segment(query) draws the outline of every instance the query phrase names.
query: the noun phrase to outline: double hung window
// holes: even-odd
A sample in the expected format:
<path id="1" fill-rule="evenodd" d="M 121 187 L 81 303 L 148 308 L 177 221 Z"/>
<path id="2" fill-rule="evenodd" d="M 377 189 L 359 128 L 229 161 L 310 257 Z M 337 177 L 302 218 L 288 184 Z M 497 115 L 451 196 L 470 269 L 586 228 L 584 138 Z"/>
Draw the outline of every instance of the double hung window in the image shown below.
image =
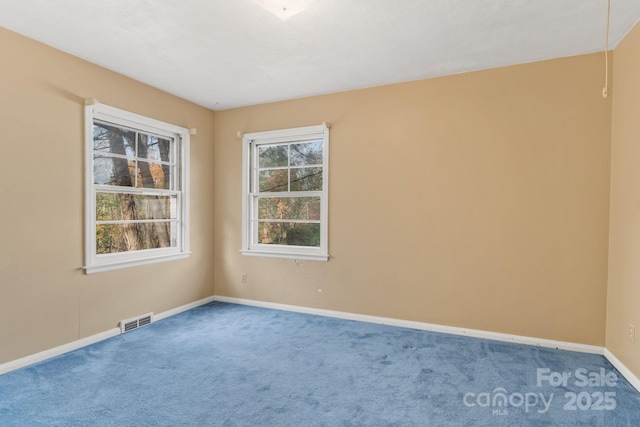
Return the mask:
<path id="1" fill-rule="evenodd" d="M 188 240 L 188 164 L 189 130 L 100 104 L 88 105 L 85 110 L 86 130 L 86 215 L 85 220 L 86 272 L 90 273 L 143 264 L 187 257 L 189 253 Z"/>
<path id="2" fill-rule="evenodd" d="M 253 255 L 316 260 L 328 260 L 327 202 L 329 133 L 326 125 L 245 134 L 243 140 L 243 251 L 244 255 Z"/>

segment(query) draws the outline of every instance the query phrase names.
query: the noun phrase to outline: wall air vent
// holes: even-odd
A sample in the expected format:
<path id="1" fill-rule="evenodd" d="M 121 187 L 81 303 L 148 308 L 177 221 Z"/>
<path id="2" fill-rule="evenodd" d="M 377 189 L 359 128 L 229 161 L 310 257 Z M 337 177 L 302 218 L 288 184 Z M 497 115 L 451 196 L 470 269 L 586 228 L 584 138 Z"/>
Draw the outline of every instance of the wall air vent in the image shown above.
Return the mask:
<path id="1" fill-rule="evenodd" d="M 143 315 L 133 318 L 120 321 L 120 325 L 121 333 L 124 333 L 152 323 L 153 317 L 153 313 L 148 313 Z"/>

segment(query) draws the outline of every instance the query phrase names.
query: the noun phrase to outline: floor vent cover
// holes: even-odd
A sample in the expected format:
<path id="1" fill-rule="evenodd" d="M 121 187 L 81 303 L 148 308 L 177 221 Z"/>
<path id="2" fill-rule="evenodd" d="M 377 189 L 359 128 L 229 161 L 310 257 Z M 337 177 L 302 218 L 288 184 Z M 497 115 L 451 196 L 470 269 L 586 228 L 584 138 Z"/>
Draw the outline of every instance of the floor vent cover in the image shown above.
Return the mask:
<path id="1" fill-rule="evenodd" d="M 127 332 L 152 323 L 153 313 L 149 313 L 133 318 L 120 321 L 120 327 L 122 333 Z"/>

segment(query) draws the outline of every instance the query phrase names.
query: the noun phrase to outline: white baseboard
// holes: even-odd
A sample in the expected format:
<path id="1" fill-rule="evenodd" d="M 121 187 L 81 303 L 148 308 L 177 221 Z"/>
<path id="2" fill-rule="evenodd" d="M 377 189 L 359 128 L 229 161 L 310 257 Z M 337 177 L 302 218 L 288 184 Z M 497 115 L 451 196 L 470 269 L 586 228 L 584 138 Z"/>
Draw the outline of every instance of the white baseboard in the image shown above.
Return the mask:
<path id="1" fill-rule="evenodd" d="M 445 333 L 529 345 L 602 355 L 619 371 L 632 386 L 640 392 L 640 379 L 619 360 L 615 357 L 611 351 L 604 347 L 514 335 L 479 330 L 469 329 L 389 318 L 328 310 L 253 300 L 222 296 L 214 296 L 215 301 L 260 307 L 343 319 L 396 326 L 429 331 Z"/>
<path id="2" fill-rule="evenodd" d="M 350 320 L 395 326 L 471 337 L 536 346 L 594 354 L 604 355 L 604 347 L 567 342 L 485 331 L 405 320 L 344 312 L 298 306 L 221 296 L 214 296 L 216 301 L 268 308 L 286 311 L 296 312 Z"/>
<path id="3" fill-rule="evenodd" d="M 389 318 L 298 306 L 222 296 L 212 296 L 154 315 L 154 322 L 215 301 L 225 302 L 288 311 L 380 324 L 466 336 L 522 344 L 602 355 L 628 380 L 630 384 L 640 392 L 640 379 L 635 375 L 618 359 L 607 349 L 602 347 L 522 336 L 433 324 Z M 0 365 L 0 375 L 7 373 L 98 342 L 121 334 L 120 328 L 114 328 L 109 330 L 47 350 L 12 361 Z"/>
<path id="4" fill-rule="evenodd" d="M 119 335 L 121 332 L 120 328 L 114 328 L 109 330 L 87 337 L 47 350 L 2 364 L 0 364 L 0 375 L 15 370 L 58 356 L 63 354 L 104 340 Z M 214 301 L 214 297 L 209 297 L 154 315 L 153 321 L 158 321 L 208 303 Z"/>
<path id="5" fill-rule="evenodd" d="M 215 296 L 211 296 L 188 304 L 187 304 L 174 308 L 158 314 L 154 315 L 154 321 L 156 321 L 164 319 L 189 310 L 209 303 L 215 301 Z"/>
<path id="6" fill-rule="evenodd" d="M 604 353 L 605 358 L 621 373 L 634 388 L 640 392 L 640 379 L 623 364 L 611 351 L 605 348 Z"/>
<path id="7" fill-rule="evenodd" d="M 68 352 L 93 344 L 120 334 L 121 333 L 120 328 L 114 328 L 109 330 L 78 340 L 50 349 L 2 364 L 0 364 L 0 375 L 5 373 L 25 367 Z"/>

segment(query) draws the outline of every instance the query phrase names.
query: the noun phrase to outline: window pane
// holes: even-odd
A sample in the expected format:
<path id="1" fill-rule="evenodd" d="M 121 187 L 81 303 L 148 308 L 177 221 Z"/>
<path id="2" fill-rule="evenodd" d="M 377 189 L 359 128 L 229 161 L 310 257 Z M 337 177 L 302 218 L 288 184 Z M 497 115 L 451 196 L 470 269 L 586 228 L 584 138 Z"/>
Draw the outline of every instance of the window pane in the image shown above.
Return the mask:
<path id="1" fill-rule="evenodd" d="M 137 188 L 171 189 L 171 166 L 163 164 L 140 161 L 138 163 L 138 173 Z"/>
<path id="2" fill-rule="evenodd" d="M 177 196 L 163 196 L 143 195 L 123 193 L 114 193 L 98 192 L 96 195 L 96 221 L 103 221 L 137 220 L 160 219 L 175 219 L 177 215 Z"/>
<path id="3" fill-rule="evenodd" d="M 177 196 L 163 196 L 141 195 L 135 195 L 136 205 L 143 207 L 139 210 L 144 213 L 145 219 L 177 219 Z"/>
<path id="4" fill-rule="evenodd" d="M 266 167 L 284 167 L 288 166 L 288 145 L 279 145 L 277 146 L 260 146 L 258 149 L 259 167 L 261 168 Z"/>
<path id="5" fill-rule="evenodd" d="M 153 223 L 149 223 L 139 224 L 141 232 L 141 239 L 143 242 L 144 249 L 165 248 L 175 246 L 175 226 L 173 222 L 155 222 Z"/>
<path id="6" fill-rule="evenodd" d="M 304 223 L 258 222 L 258 243 L 263 244 L 291 245 L 295 246 L 320 247 L 320 224 L 316 223 Z"/>
<path id="7" fill-rule="evenodd" d="M 94 144 L 93 149 L 97 152 L 124 155 L 131 157 L 135 157 L 135 139 L 136 133 L 130 130 L 104 124 L 98 124 L 94 123 L 93 128 L 93 138 Z"/>
<path id="8" fill-rule="evenodd" d="M 290 145 L 291 155 L 290 164 L 298 166 L 311 165 L 322 165 L 323 157 L 323 142 L 320 140 L 306 143 L 299 143 Z"/>
<path id="9" fill-rule="evenodd" d="M 143 134 L 139 134 L 138 157 L 151 160 L 166 162 L 173 162 L 172 147 L 172 140 L 168 139 L 164 139 L 154 135 Z"/>
<path id="10" fill-rule="evenodd" d="M 259 172 L 259 192 L 275 192 L 288 191 L 288 169 L 280 169 L 276 170 L 265 170 Z"/>
<path id="11" fill-rule="evenodd" d="M 274 197 L 258 198 L 258 219 L 271 219 L 320 220 L 320 197 L 292 197 L 286 198 Z"/>
<path id="12" fill-rule="evenodd" d="M 175 223 L 171 222 L 158 222 L 154 223 L 142 223 L 97 225 L 96 230 L 96 253 L 101 254 L 118 253 L 149 249 L 163 248 L 176 246 L 176 240 L 177 232 Z"/>
<path id="13" fill-rule="evenodd" d="M 94 155 L 93 176 L 94 174 L 94 183 L 101 185 L 112 185 L 128 187 L 133 187 L 135 178 L 132 173 L 135 168 L 135 160 L 123 158 L 106 157 L 98 154 Z"/>
<path id="14" fill-rule="evenodd" d="M 322 180 L 322 167 L 311 167 L 309 168 L 297 168 L 291 169 L 291 180 L 290 191 L 318 191 L 322 190 L 323 181 Z"/>

